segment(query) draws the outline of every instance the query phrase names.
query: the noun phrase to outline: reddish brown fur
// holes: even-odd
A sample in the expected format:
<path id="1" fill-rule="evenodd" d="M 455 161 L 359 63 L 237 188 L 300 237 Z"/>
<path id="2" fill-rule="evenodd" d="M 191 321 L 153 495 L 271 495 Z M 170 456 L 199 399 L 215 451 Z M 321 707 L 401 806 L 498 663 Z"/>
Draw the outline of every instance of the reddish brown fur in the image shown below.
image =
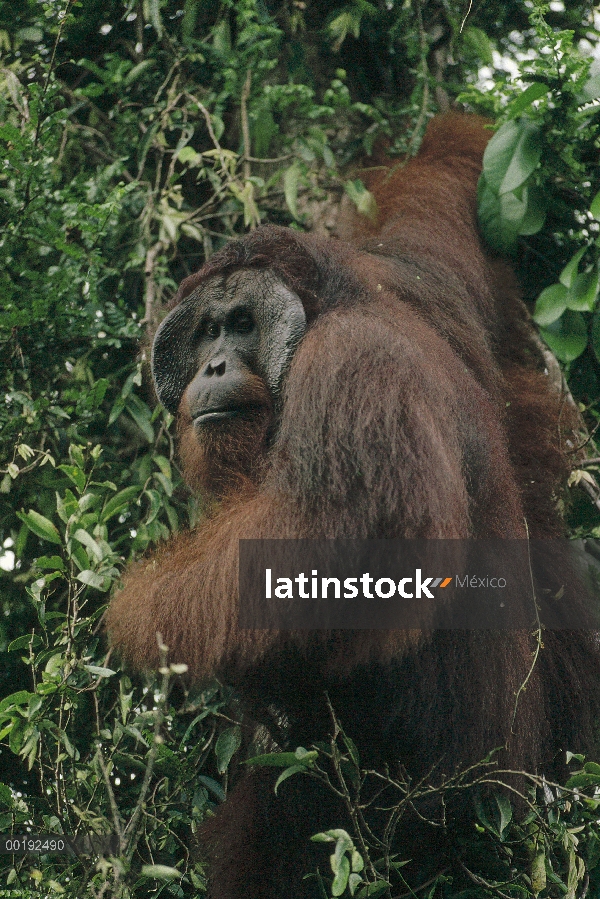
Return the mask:
<path id="1" fill-rule="evenodd" d="M 108 612 L 110 639 L 136 668 L 157 665 L 156 632 L 160 631 L 175 661 L 185 661 L 196 679 L 217 675 L 236 685 L 256 709 L 273 709 L 289 723 L 277 740 L 292 747 L 326 733 L 325 689 L 368 764 L 401 761 L 417 774 L 443 758 L 442 770 L 480 759 L 492 748 L 507 743 L 510 764 L 550 770 L 557 750 L 590 748 L 597 705 L 598 650 L 591 636 L 560 631 L 547 634 L 539 663 L 520 702 L 514 734 L 510 728 L 515 695 L 531 664 L 532 637 L 525 633 L 341 632 L 334 634 L 239 631 L 237 621 L 238 540 L 244 538 L 325 537 L 551 537 L 563 532 L 555 501 L 569 465 L 560 445 L 570 422 L 544 371 L 510 272 L 482 250 L 476 226 L 476 185 L 488 133 L 478 119 L 449 116 L 432 122 L 418 158 L 373 184 L 382 223 L 376 236 L 364 228 L 360 245 L 326 241 L 267 226 L 230 245 L 180 287 L 178 302 L 214 273 L 269 265 L 303 300 L 310 326 L 288 372 L 277 437 L 268 445 L 272 414 L 266 412 L 253 431 L 217 450 L 231 461 L 212 470 L 209 444 L 199 448 L 183 408 L 181 422 L 183 455 L 189 481 L 230 494 L 214 516 L 192 533 L 178 537 L 129 571 Z M 318 796 L 311 800 L 291 786 L 276 800 L 262 773 L 247 776 L 210 828 L 214 899 L 287 899 L 307 895 L 297 877 L 310 833 L 332 824 Z M 288 846 L 295 825 L 298 839 Z"/>
<path id="2" fill-rule="evenodd" d="M 194 492 L 209 491 L 219 496 L 241 490 L 247 482 L 255 482 L 260 479 L 267 448 L 269 430 L 273 422 L 272 400 L 264 382 L 255 375 L 250 375 L 238 396 L 239 401 L 259 407 L 260 411 L 256 411 L 251 421 L 236 419 L 235 425 L 228 421 L 213 426 L 200 444 L 188 411 L 187 392 L 183 398 L 178 419 L 179 452 L 188 484 Z"/>

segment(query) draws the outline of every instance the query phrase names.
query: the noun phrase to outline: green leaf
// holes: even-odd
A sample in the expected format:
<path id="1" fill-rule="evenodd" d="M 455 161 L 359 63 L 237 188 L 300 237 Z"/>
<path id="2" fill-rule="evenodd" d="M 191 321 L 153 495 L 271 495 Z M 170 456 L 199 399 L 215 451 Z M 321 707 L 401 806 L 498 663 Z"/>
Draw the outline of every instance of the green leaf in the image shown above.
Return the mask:
<path id="1" fill-rule="evenodd" d="M 171 465 L 168 459 L 161 455 L 157 455 L 153 457 L 153 461 L 158 467 L 162 473 L 167 479 L 172 480 L 172 472 Z"/>
<path id="2" fill-rule="evenodd" d="M 200 154 L 189 145 L 185 145 L 178 153 L 178 160 L 183 164 L 189 163 L 195 165 L 200 165 L 202 158 Z"/>
<path id="3" fill-rule="evenodd" d="M 333 856 L 333 870 L 335 871 L 339 866 L 346 852 L 352 852 L 354 849 L 354 844 L 349 834 L 344 830 L 340 829 Z"/>
<path id="4" fill-rule="evenodd" d="M 587 248 L 583 247 L 572 257 L 562 271 L 559 277 L 560 283 L 564 285 L 565 287 L 570 288 L 578 272 L 579 263 Z"/>
<path id="5" fill-rule="evenodd" d="M 489 141 L 484 152 L 483 163 L 483 174 L 490 189 L 496 194 L 500 193 L 500 188 L 510 164 L 519 138 L 519 127 L 516 121 L 512 120 L 502 125 Z"/>
<path id="6" fill-rule="evenodd" d="M 353 848 L 351 858 L 351 866 L 353 872 L 361 872 L 364 868 L 364 861 L 361 854 L 355 849 Z"/>
<path id="7" fill-rule="evenodd" d="M 183 772 L 183 760 L 172 750 L 164 744 L 159 744 L 156 763 L 156 770 L 161 774 L 168 777 L 177 777 Z"/>
<path id="8" fill-rule="evenodd" d="M 535 234 L 539 232 L 543 226 L 546 218 L 547 210 L 547 206 L 545 197 L 541 190 L 534 185 L 523 189 L 523 199 L 526 204 L 526 211 L 519 227 L 519 234 L 523 236 L 527 236 Z"/>
<path id="9" fill-rule="evenodd" d="M 478 819 L 485 828 L 498 836 L 499 836 L 497 829 L 494 824 L 490 821 L 484 804 L 479 796 L 476 796 L 474 800 L 475 808 Z"/>
<path id="10" fill-rule="evenodd" d="M 94 676 L 103 678 L 107 678 L 112 676 L 117 673 L 113 670 L 108 668 L 92 665 L 87 665 L 87 664 L 82 667 Z"/>
<path id="11" fill-rule="evenodd" d="M 355 743 L 351 738 L 344 734 L 343 737 L 344 743 L 349 753 L 352 762 L 358 769 L 360 765 L 360 756 L 358 750 Z"/>
<path id="12" fill-rule="evenodd" d="M 85 489 L 86 483 L 86 477 L 84 472 L 76 465 L 61 464 L 57 468 L 64 472 L 75 485 L 80 493 Z"/>
<path id="13" fill-rule="evenodd" d="M 104 592 L 110 588 L 111 584 L 111 578 L 103 576 L 91 570 L 87 569 L 80 572 L 76 577 L 79 581 L 86 585 Z"/>
<path id="14" fill-rule="evenodd" d="M 37 27 L 34 26 L 30 27 L 25 27 L 18 30 L 16 35 L 18 40 L 28 41 L 37 43 L 43 40 L 43 31 Z"/>
<path id="15" fill-rule="evenodd" d="M 127 85 L 131 84 L 141 76 L 143 72 L 155 65 L 155 61 L 152 59 L 146 59 L 133 66 L 123 81 Z"/>
<path id="16" fill-rule="evenodd" d="M 225 799 L 225 792 L 219 783 L 212 778 L 205 775 L 199 775 L 197 779 L 222 803 Z"/>
<path id="17" fill-rule="evenodd" d="M 154 442 L 154 431 L 151 422 L 152 414 L 147 404 L 134 394 L 130 394 L 125 403 L 125 407 L 150 444 Z"/>
<path id="18" fill-rule="evenodd" d="M 562 284 L 553 284 L 547 288 L 541 293 L 536 302 L 533 315 L 534 321 L 542 327 L 550 325 L 562 315 L 567 307 L 567 303 L 568 289 Z"/>
<path id="19" fill-rule="evenodd" d="M 541 158 L 542 148 L 537 127 L 532 125 L 524 125 L 515 148 L 510 164 L 500 187 L 500 194 L 507 193 L 515 190 L 523 184 L 537 167 Z"/>
<path id="20" fill-rule="evenodd" d="M 350 863 L 348 857 L 344 855 L 334 873 L 335 874 L 331 889 L 333 897 L 338 897 L 342 895 L 345 890 L 348 883 L 350 872 Z"/>
<path id="21" fill-rule="evenodd" d="M 120 395 L 115 401 L 108 419 L 108 424 L 109 426 L 114 423 L 124 410 L 125 406 L 125 401 Z"/>
<path id="22" fill-rule="evenodd" d="M 356 888 L 363 882 L 360 874 L 352 873 L 349 878 L 348 886 L 351 896 L 355 895 Z"/>
<path id="23" fill-rule="evenodd" d="M 22 690 L 5 697 L 0 703 L 0 715 L 5 717 L 7 713 L 18 707 L 29 703 L 35 694 Z"/>
<path id="24" fill-rule="evenodd" d="M 107 521 L 112 517 L 128 506 L 132 500 L 139 498 L 141 488 L 135 486 L 131 486 L 124 489 L 111 498 L 106 504 L 100 516 L 100 521 L 103 523 Z"/>
<path id="25" fill-rule="evenodd" d="M 307 768 L 302 765 L 296 765 L 288 768 L 283 771 L 278 778 L 276 782 L 274 790 L 275 794 L 277 794 L 279 786 L 286 780 L 290 777 L 298 773 L 307 773 Z"/>
<path id="26" fill-rule="evenodd" d="M 156 31 L 158 37 L 162 38 L 162 23 L 160 13 L 160 5 L 159 0 L 144 0 L 143 5 L 144 18 L 151 23 Z"/>
<path id="27" fill-rule="evenodd" d="M 541 336 L 560 361 L 570 362 L 579 357 L 585 350 L 587 343 L 587 330 L 585 320 L 581 314 L 567 309 L 561 318 L 548 326 L 540 330 Z"/>
<path id="28" fill-rule="evenodd" d="M 516 118 L 520 114 L 536 100 L 549 93 L 549 87 L 541 82 L 534 82 L 517 98 L 509 104 L 509 111 L 512 116 Z"/>
<path id="29" fill-rule="evenodd" d="M 69 455 L 74 465 L 81 469 L 85 468 L 85 462 L 82 447 L 72 443 L 69 447 Z"/>
<path id="30" fill-rule="evenodd" d="M 271 767 L 286 767 L 300 763 L 305 767 L 309 767 L 318 757 L 318 752 L 313 750 L 305 752 L 300 758 L 297 753 L 285 752 L 271 753 L 259 755 L 247 760 L 244 764 L 248 764 Z"/>
<path id="31" fill-rule="evenodd" d="M 487 183 L 491 189 L 500 195 L 514 191 L 524 183 L 538 165 L 541 157 L 541 146 L 538 135 L 538 128 L 525 120 L 518 122 L 511 120 L 502 125 L 489 142 L 484 153 L 483 172 Z"/>
<path id="32" fill-rule="evenodd" d="M 74 538 L 84 545 L 98 561 L 102 561 L 104 557 L 104 553 L 101 547 L 91 535 L 82 529 L 78 529 L 74 534 Z"/>
<path id="33" fill-rule="evenodd" d="M 248 180 L 244 184 L 243 188 L 240 189 L 238 185 L 233 182 L 229 183 L 229 189 L 238 201 L 242 203 L 244 211 L 244 222 L 246 227 L 253 223 L 257 225 L 260 221 L 260 214 L 257 207 L 254 194 L 254 186 L 253 182 Z"/>
<path id="34" fill-rule="evenodd" d="M 217 763 L 218 770 L 221 774 L 225 772 L 233 755 L 241 745 L 241 728 L 236 725 L 222 732 L 218 738 L 215 747 L 215 754 L 217 758 Z"/>
<path id="35" fill-rule="evenodd" d="M 42 640 L 37 634 L 26 634 L 10 642 L 7 648 L 9 652 L 24 648 L 36 648 L 42 645 Z"/>
<path id="36" fill-rule="evenodd" d="M 597 271 L 590 271 L 592 272 L 580 273 L 577 275 L 568 291 L 567 300 L 567 307 L 572 310 L 590 312 L 594 309 L 599 287 L 599 276 Z"/>
<path id="37" fill-rule="evenodd" d="M 600 97 L 600 73 L 594 75 L 584 84 L 582 92 L 583 97 L 582 98 L 583 102 L 589 102 Z"/>
<path id="38" fill-rule="evenodd" d="M 389 884 L 387 881 L 378 881 L 373 884 L 367 884 L 357 895 L 357 899 L 376 899 L 388 890 Z"/>
<path id="39" fill-rule="evenodd" d="M 179 879 L 183 876 L 181 872 L 175 868 L 164 865 L 156 864 L 152 865 L 142 865 L 141 874 L 144 877 L 165 880 Z"/>
<path id="40" fill-rule="evenodd" d="M 348 34 L 352 34 L 354 38 L 358 39 L 360 32 L 360 27 L 362 15 L 362 11 L 357 8 L 350 8 L 343 11 L 329 23 L 328 29 L 333 40 L 332 48 L 334 52 L 338 52 L 342 45 Z"/>
<path id="41" fill-rule="evenodd" d="M 536 852 L 531 864 L 531 886 L 535 897 L 537 897 L 541 891 L 545 889 L 547 884 L 546 873 L 545 852 L 543 847 Z"/>
<path id="42" fill-rule="evenodd" d="M 512 819 L 512 810 L 510 802 L 506 796 L 502 794 L 495 794 L 495 799 L 500 815 L 500 822 L 499 831 L 501 836 L 503 835 L 504 831 Z"/>
<path id="43" fill-rule="evenodd" d="M 592 201 L 590 207 L 590 211 L 592 215 L 595 219 L 600 220 L 600 190 L 595 196 Z"/>
<path id="44" fill-rule="evenodd" d="M 213 28 L 213 45 L 216 51 L 222 55 L 227 55 L 231 50 L 231 35 L 229 23 L 227 17 L 223 17 L 219 23 Z M 217 140 L 221 136 L 217 133 Z"/>
<path id="45" fill-rule="evenodd" d="M 373 195 L 367 189 L 360 179 L 346 182 L 345 186 L 345 190 L 348 195 L 355 204 L 358 212 L 366 217 L 373 222 L 376 220 L 378 211 L 376 201 Z"/>
<path id="46" fill-rule="evenodd" d="M 87 554 L 79 544 L 69 540 L 67 547 L 67 554 L 70 560 L 74 561 L 80 571 L 87 570 L 89 565 L 89 559 Z"/>
<path id="47" fill-rule="evenodd" d="M 50 695 L 58 691 L 58 685 L 55 683 L 39 683 L 36 687 L 36 692 L 42 696 Z"/>
<path id="48" fill-rule="evenodd" d="M 579 789 L 591 787 L 596 788 L 600 786 L 600 774 L 579 773 L 569 778 L 566 784 L 567 789 Z"/>
<path id="49" fill-rule="evenodd" d="M 61 537 L 55 525 L 49 520 L 34 510 L 31 510 L 27 513 L 20 512 L 16 514 L 27 526 L 30 530 L 38 536 L 55 544 L 61 544 Z"/>
<path id="50" fill-rule="evenodd" d="M 151 524 L 156 518 L 160 510 L 162 502 L 162 496 L 155 490 L 150 489 L 145 491 L 145 495 L 150 499 L 150 508 L 148 517 L 146 521 L 146 525 Z M 160 477 L 157 474 L 156 477 Z"/>
<path id="51" fill-rule="evenodd" d="M 526 192 L 521 198 L 515 192 L 508 192 L 500 195 L 500 213 L 502 226 L 506 228 L 508 232 L 514 233 L 518 236 L 521 232 L 521 228 L 524 221 L 527 210 L 527 205 Z"/>
<path id="52" fill-rule="evenodd" d="M 58 556 L 54 555 L 52 556 L 41 556 L 35 559 L 34 564 L 36 568 L 63 571 L 66 569 L 63 560 Z"/>
<path id="53" fill-rule="evenodd" d="M 171 497 L 173 493 L 173 485 L 170 479 L 166 477 L 161 473 L 155 473 L 154 478 L 159 482 L 167 496 Z M 161 503 L 162 505 L 162 498 Z"/>
<path id="54" fill-rule="evenodd" d="M 312 765 L 313 761 L 318 757 L 318 753 L 314 750 L 307 750 L 303 747 L 299 746 L 294 753 L 296 757 L 301 764 L 308 765 Z"/>
<path id="55" fill-rule="evenodd" d="M 466 49 L 479 58 L 484 65 L 493 66 L 493 49 L 490 40 L 485 32 L 481 29 L 473 26 L 469 26 L 463 30 L 463 42 Z"/>
<path id="56" fill-rule="evenodd" d="M 478 189 L 478 210 L 480 225 L 484 238 L 492 248 L 504 253 L 511 253 L 515 248 L 521 225 L 526 213 L 527 205 L 513 194 L 506 194 L 501 197 L 491 189 L 483 175 L 479 178 Z"/>
<path id="57" fill-rule="evenodd" d="M 299 220 L 299 214 L 297 205 L 299 181 L 303 172 L 299 163 L 295 162 L 284 172 L 284 193 L 287 206 L 295 220 Z"/>
<path id="58" fill-rule="evenodd" d="M 26 722 L 21 719 L 14 719 L 12 727 L 9 734 L 9 747 L 14 754 L 18 754 L 22 747 L 25 737 L 25 729 L 27 726 Z"/>
<path id="59" fill-rule="evenodd" d="M 184 8 L 184 12 L 181 29 L 184 43 L 189 44 L 193 36 L 196 24 L 197 16 L 201 0 L 185 0 Z"/>
<path id="60" fill-rule="evenodd" d="M 579 753 L 573 753 L 570 751 L 566 751 L 566 761 L 568 765 L 573 759 L 582 763 L 584 762 L 585 756 Z"/>

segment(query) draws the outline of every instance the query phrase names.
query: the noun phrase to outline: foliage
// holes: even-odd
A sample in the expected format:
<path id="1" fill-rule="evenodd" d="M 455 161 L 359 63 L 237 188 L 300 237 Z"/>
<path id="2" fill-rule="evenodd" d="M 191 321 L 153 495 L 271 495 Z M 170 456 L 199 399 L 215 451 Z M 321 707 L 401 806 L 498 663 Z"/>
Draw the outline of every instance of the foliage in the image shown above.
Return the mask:
<path id="1" fill-rule="evenodd" d="M 332 711 L 332 735 L 329 743 L 320 743 L 311 753 L 300 747 L 294 753 L 272 753 L 249 760 L 251 764 L 283 767 L 278 784 L 298 772 L 320 782 L 325 793 L 336 795 L 345 818 L 352 823 L 351 832 L 338 827 L 313 835 L 313 842 L 323 845 L 331 855 L 314 874 L 324 899 L 382 897 L 401 895 L 424 896 L 428 899 L 490 898 L 535 899 L 540 895 L 595 896 L 600 888 L 600 832 L 597 789 L 600 784 L 600 765 L 568 753 L 567 760 L 577 768 L 562 786 L 528 773 L 498 770 L 493 752 L 487 760 L 444 779 L 432 773 L 417 782 L 400 769 L 391 773 L 363 769 L 357 749 Z M 399 847 L 395 836 L 403 827 L 405 835 L 416 830 L 418 842 L 431 846 L 429 862 L 412 863 L 409 849 Z M 475 800 L 465 815 L 465 797 Z"/>
<path id="2" fill-rule="evenodd" d="M 22 833 L 31 826 L 46 833 L 117 835 L 119 861 L 93 863 L 85 855 L 77 859 L 47 857 L 30 872 L 31 858 L 14 858 L 7 881 L 25 892 L 34 887 L 61 892 L 68 881 L 91 897 L 110 886 L 115 896 L 144 893 L 157 879 L 178 881 L 178 895 L 192 895 L 205 884 L 201 866 L 194 858 L 194 831 L 210 806 L 223 799 L 226 780 L 210 777 L 206 758 L 214 756 L 215 774 L 223 775 L 239 742 L 238 726 L 219 727 L 220 710 L 225 700 L 215 689 L 195 698 L 183 694 L 177 710 L 167 698 L 172 680 L 183 673 L 186 666 L 168 665 L 164 646 L 160 685 L 134 686 L 126 675 L 119 677 L 104 654 L 99 624 L 104 607 L 96 597 L 107 594 L 119 576 L 120 545 L 131 542 L 130 521 L 135 504 L 146 496 L 148 507 L 134 539 L 141 547 L 167 530 L 157 519 L 160 508 L 175 514 L 167 499 L 172 488 L 169 461 L 157 455 L 144 487 L 132 485 L 118 491 L 113 483 L 103 479 L 102 448 L 98 445 L 88 450 L 72 444 L 68 462 L 59 466 L 72 485 L 56 493 L 56 512 L 49 518 L 34 510 L 19 513 L 22 522 L 48 552 L 35 558 L 27 591 L 36 619 L 30 631 L 10 642 L 8 652 L 18 657 L 30 676 L 27 688 L 12 692 L 0 702 L 0 738 L 7 739 L 10 750 L 21 758 L 25 771 L 21 790 L 0 787 L 0 831 Z M 137 851 L 150 863 L 131 866 Z M 141 843 L 151 851 L 138 850 Z"/>
<path id="3" fill-rule="evenodd" d="M 463 2 L 400 3 L 309 0 L 24 0 L 0 5 L 0 138 L 4 155 L 0 173 L 0 380 L 5 400 L 0 406 L 0 832 L 115 833 L 119 841 L 117 857 L 0 857 L 7 883 L 0 895 L 145 896 L 150 892 L 189 897 L 202 892 L 205 877 L 194 840 L 199 823 L 223 799 L 238 756 L 253 752 L 227 689 L 190 694 L 166 656 L 159 682 L 130 680 L 107 654 L 101 625 L 105 603 L 125 564 L 204 513 L 180 485 L 170 416 L 156 406 L 146 367 L 150 337 L 178 283 L 231 237 L 262 221 L 328 229 L 344 192 L 364 215 L 374 215 L 371 196 L 348 166 L 384 140 L 397 156 L 415 152 L 429 116 L 469 85 L 469 104 L 504 115 L 514 176 L 493 201 L 510 194 L 530 211 L 519 220 L 516 258 L 527 283 L 548 286 L 560 276 L 567 294 L 548 294 L 538 309 L 551 309 L 564 331 L 582 311 L 588 335 L 595 252 L 597 172 L 594 168 L 595 109 L 581 104 L 582 91 L 597 97 L 597 75 L 575 50 L 579 40 L 596 40 L 588 0 L 574 0 L 563 13 L 540 11 L 531 28 L 526 4 L 489 1 L 466 17 Z M 334 849 L 336 890 L 375 882 L 371 862 L 356 833 L 346 837 L 333 823 L 326 839 Z M 596 361 L 589 349 L 570 364 L 571 383 L 590 403 L 600 395 Z M 523 93 L 498 73 L 498 53 L 528 55 L 533 91 Z M 279 791 L 292 774 L 317 771 L 323 748 L 280 757 Z M 561 794 L 560 828 L 592 806 Z M 535 236 L 530 220 L 540 188 L 545 192 L 546 224 Z M 496 90 L 486 93 L 477 88 L 480 66 L 495 66 Z M 569 886 L 563 855 L 551 868 Z M 548 859 L 559 838 L 544 836 Z M 532 838 L 522 835 L 521 858 Z"/>
<path id="4" fill-rule="evenodd" d="M 515 252 L 519 236 L 534 235 L 541 231 L 549 211 L 553 217 L 551 228 L 560 227 L 558 264 L 564 264 L 557 282 L 542 291 L 536 301 L 534 317 L 547 344 L 561 361 L 569 363 L 581 356 L 590 340 L 596 359 L 600 358 L 600 328 L 596 311 L 600 287 L 600 175 L 592 147 L 598 149 L 598 118 L 600 111 L 600 68 L 573 48 L 573 31 L 553 32 L 543 17 L 549 8 L 538 2 L 531 17 L 544 55 L 525 64 L 518 84 L 498 84 L 496 93 L 503 101 L 499 127 L 488 145 L 484 158 L 484 169 L 479 184 L 479 214 L 484 236 L 491 246 L 503 253 Z M 574 254 L 572 245 L 581 245 Z"/>

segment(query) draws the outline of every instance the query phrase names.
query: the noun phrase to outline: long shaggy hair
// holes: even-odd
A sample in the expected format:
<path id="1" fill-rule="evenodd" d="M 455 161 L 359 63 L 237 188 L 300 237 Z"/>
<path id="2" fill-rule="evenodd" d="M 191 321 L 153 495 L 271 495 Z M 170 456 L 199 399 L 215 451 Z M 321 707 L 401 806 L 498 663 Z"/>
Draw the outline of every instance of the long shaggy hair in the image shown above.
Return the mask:
<path id="1" fill-rule="evenodd" d="M 177 303 L 217 273 L 269 266 L 303 302 L 309 327 L 287 374 L 280 416 L 266 410 L 259 420 L 199 443 L 183 404 L 179 430 L 188 482 L 226 495 L 216 513 L 190 534 L 178 536 L 129 570 L 107 613 L 112 644 L 137 668 L 157 665 L 156 632 L 160 631 L 174 661 L 185 662 L 196 680 L 218 676 L 235 685 L 261 720 L 270 720 L 279 745 L 293 747 L 325 736 L 328 726 L 325 691 L 367 764 L 402 763 L 416 776 L 436 765 L 441 772 L 482 759 L 493 747 L 506 746 L 503 761 L 515 767 L 556 772 L 562 750 L 587 751 L 593 745 L 600 679 L 599 650 L 591 632 L 558 630 L 545 633 L 540 657 L 514 715 L 515 697 L 530 668 L 536 638 L 527 632 L 383 631 L 304 633 L 240 630 L 238 623 L 238 541 L 245 538 L 551 538 L 564 533 L 557 505 L 570 464 L 564 447 L 579 423 L 550 383 L 510 269 L 481 248 L 476 215 L 476 186 L 488 133 L 479 119 L 453 115 L 432 121 L 417 159 L 378 175 L 371 185 L 380 211 L 377 229 L 357 224 L 353 243 L 329 241 L 268 225 L 229 245 L 180 286 Z M 214 899 L 285 899 L 307 895 L 295 862 L 307 852 L 305 838 L 327 822 L 322 799 L 282 787 L 279 798 L 272 794 L 270 774 L 248 774 L 208 828 Z M 574 578 L 564 599 L 574 608 L 584 600 Z M 285 818 L 298 825 L 295 842 Z"/>

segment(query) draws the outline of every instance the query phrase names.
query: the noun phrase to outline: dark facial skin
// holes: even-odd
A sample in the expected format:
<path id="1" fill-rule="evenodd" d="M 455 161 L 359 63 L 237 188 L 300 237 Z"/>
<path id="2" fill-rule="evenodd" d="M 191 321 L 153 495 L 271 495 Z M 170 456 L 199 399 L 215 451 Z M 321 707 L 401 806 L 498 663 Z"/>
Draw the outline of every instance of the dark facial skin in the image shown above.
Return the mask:
<path id="1" fill-rule="evenodd" d="M 305 331 L 306 318 L 300 299 L 269 269 L 235 271 L 227 276 L 217 276 L 208 280 L 182 301 L 164 320 L 155 337 L 152 362 L 154 379 L 159 399 L 173 415 L 177 412 L 185 392 L 189 415 L 200 424 L 216 422 L 248 410 L 243 388 L 251 375 L 262 380 L 276 404 L 283 378 L 295 350 Z"/>
<path id="2" fill-rule="evenodd" d="M 186 390 L 188 412 L 196 428 L 244 415 L 251 415 L 257 406 L 244 395 L 251 374 L 260 368 L 259 352 L 260 342 L 259 329 L 252 309 L 235 294 L 231 299 L 211 302 L 205 311 L 194 335 L 198 364 L 198 372 Z"/>

